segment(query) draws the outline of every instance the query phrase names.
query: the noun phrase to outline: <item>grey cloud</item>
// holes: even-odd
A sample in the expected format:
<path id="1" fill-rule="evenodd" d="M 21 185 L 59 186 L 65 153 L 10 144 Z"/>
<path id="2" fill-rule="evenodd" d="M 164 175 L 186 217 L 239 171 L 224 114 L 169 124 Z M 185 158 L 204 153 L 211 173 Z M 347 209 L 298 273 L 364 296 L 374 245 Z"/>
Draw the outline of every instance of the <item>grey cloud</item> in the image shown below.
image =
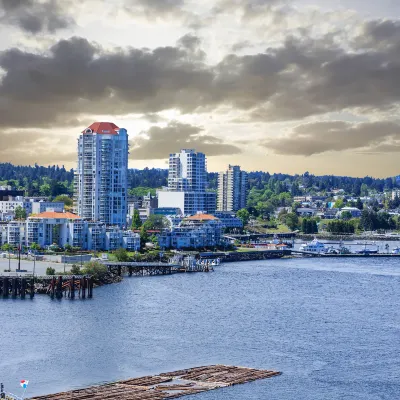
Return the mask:
<path id="1" fill-rule="evenodd" d="M 135 112 L 154 112 L 175 107 L 184 110 L 192 110 L 202 103 L 205 96 L 204 89 L 209 88 L 213 75 L 191 51 L 178 47 L 161 47 L 153 50 L 137 49 L 107 53 L 97 46 L 81 38 L 72 38 L 68 40 L 62 40 L 52 47 L 48 55 L 28 53 L 15 49 L 8 50 L 0 54 L 0 66 L 6 72 L 0 85 L 0 118 L 4 126 L 48 126 L 55 123 L 61 123 L 62 120 L 89 114 L 121 114 Z"/>
<path id="2" fill-rule="evenodd" d="M 350 52 L 333 43 L 331 37 L 315 40 L 306 36 L 298 38 L 289 37 L 281 46 L 270 48 L 261 53 L 252 55 L 228 55 L 215 65 L 205 64 L 205 55 L 196 36 L 186 35 L 174 46 L 156 48 L 152 50 L 129 48 L 106 51 L 99 46 L 81 38 L 62 40 L 52 47 L 48 54 L 35 54 L 12 49 L 0 53 L 0 67 L 5 71 L 0 86 L 0 116 L 3 126 L 10 127 L 33 126 L 49 126 L 92 114 L 107 114 L 154 113 L 174 107 L 184 113 L 215 109 L 221 104 L 248 111 L 248 119 L 266 122 L 304 118 L 313 115 L 356 108 L 360 111 L 388 110 L 400 101 L 400 86 L 398 78 L 400 71 L 400 57 L 398 53 L 382 49 Z"/>
<path id="3" fill-rule="evenodd" d="M 352 43 L 355 48 L 391 48 L 394 46 L 398 46 L 400 39 L 400 21 L 396 20 L 372 20 L 364 23 L 362 27 L 362 33 L 353 40 Z"/>
<path id="4" fill-rule="evenodd" d="M 59 164 L 68 163 L 76 161 L 76 152 L 63 152 L 65 143 L 71 138 L 61 137 L 57 137 L 56 141 L 52 135 L 29 131 L 14 131 L 4 132 L 0 132 L 0 159 L 4 162 L 10 162 L 18 164 L 29 165 L 38 162 L 41 164 Z"/>
<path id="5" fill-rule="evenodd" d="M 154 126 L 131 141 L 130 154 L 131 158 L 140 160 L 155 159 L 165 159 L 169 153 L 177 152 L 182 148 L 194 148 L 205 153 L 209 156 L 237 154 L 242 151 L 236 146 L 224 143 L 221 139 L 213 136 L 204 134 L 202 128 L 186 124 L 175 122 L 171 122 L 165 128 Z"/>
<path id="6" fill-rule="evenodd" d="M 52 33 L 60 29 L 64 29 L 74 24 L 74 20 L 68 12 L 72 0 L 46 0 L 42 3 L 35 0 L 0 0 L 0 22 L 4 24 L 14 25 L 29 33 L 35 34 L 44 31 Z"/>
<path id="7" fill-rule="evenodd" d="M 386 151 L 390 148 L 392 144 L 396 145 L 400 139 L 400 127 L 399 123 L 391 122 L 376 122 L 354 123 L 339 121 L 328 121 L 298 125 L 289 136 L 277 139 L 270 139 L 263 142 L 263 146 L 274 151 L 276 154 L 310 156 L 314 154 L 318 154 L 330 151 L 339 151 L 359 149 L 363 149 L 368 152 L 381 151 Z"/>
<path id="8" fill-rule="evenodd" d="M 124 0 L 124 10 L 133 16 L 143 16 L 149 20 L 157 20 L 176 19 L 181 20 L 186 24 L 192 23 L 197 19 L 195 15 L 185 9 L 186 1 L 184 0 Z"/>

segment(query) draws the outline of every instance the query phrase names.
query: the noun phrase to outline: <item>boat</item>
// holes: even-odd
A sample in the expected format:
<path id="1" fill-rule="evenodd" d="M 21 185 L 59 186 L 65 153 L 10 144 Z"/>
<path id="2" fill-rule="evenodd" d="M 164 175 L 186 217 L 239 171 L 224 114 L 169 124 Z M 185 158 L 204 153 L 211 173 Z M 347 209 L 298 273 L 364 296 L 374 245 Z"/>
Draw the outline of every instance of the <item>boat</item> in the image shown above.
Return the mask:
<path id="1" fill-rule="evenodd" d="M 392 254 L 399 254 L 400 256 L 400 247 L 397 247 L 393 249 L 391 253 Z"/>
<path id="2" fill-rule="evenodd" d="M 300 246 L 299 251 L 307 252 L 312 253 L 325 253 L 326 251 L 325 245 L 321 242 L 320 242 L 315 238 L 313 241 L 303 244 Z"/>
<path id="3" fill-rule="evenodd" d="M 325 254 L 330 254 L 337 255 L 339 254 L 339 250 L 334 248 L 332 245 L 331 247 L 327 248 Z"/>
<path id="4" fill-rule="evenodd" d="M 344 246 L 341 246 L 339 249 L 339 254 L 351 254 L 351 253 L 350 249 Z"/>
<path id="5" fill-rule="evenodd" d="M 371 254 L 378 254 L 378 249 L 374 250 L 370 249 L 365 249 L 357 251 L 357 254 L 362 254 L 366 255 Z"/>

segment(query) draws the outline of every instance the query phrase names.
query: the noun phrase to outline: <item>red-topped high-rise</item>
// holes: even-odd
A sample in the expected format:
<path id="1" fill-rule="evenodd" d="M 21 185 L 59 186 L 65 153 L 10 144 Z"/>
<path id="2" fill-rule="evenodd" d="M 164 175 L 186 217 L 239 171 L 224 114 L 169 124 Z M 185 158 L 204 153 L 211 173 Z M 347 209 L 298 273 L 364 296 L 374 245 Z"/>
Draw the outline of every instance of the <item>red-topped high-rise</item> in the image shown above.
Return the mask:
<path id="1" fill-rule="evenodd" d="M 117 225 L 122 226 L 126 225 L 127 209 L 127 179 L 128 157 L 128 137 L 127 130 L 119 127 L 110 122 L 95 122 L 83 131 L 78 140 L 78 161 L 75 173 L 75 188 L 74 205 L 76 213 L 83 218 L 90 220 L 103 222 L 109 225 Z"/>

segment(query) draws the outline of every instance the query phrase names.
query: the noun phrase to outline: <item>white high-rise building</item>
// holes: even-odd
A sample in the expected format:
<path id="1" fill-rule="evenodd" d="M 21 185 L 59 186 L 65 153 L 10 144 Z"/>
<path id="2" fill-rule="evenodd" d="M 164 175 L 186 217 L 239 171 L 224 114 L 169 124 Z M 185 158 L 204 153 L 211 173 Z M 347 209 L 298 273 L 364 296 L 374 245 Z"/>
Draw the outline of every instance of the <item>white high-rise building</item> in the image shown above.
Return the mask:
<path id="1" fill-rule="evenodd" d="M 205 191 L 207 179 L 206 158 L 204 153 L 197 152 L 193 149 L 182 149 L 180 153 L 170 154 L 169 160 L 168 183 L 168 190 L 190 192 L 196 192 Z"/>
<path id="2" fill-rule="evenodd" d="M 220 172 L 218 178 L 218 203 L 217 207 L 218 211 L 231 211 L 235 212 L 246 207 L 247 176 L 246 171 L 241 171 L 240 166 L 229 165 L 227 171 Z"/>
<path id="3" fill-rule="evenodd" d="M 127 178 L 128 156 L 128 135 L 126 129 L 118 128 L 115 124 L 108 122 L 96 122 L 82 132 L 78 140 L 78 164 L 75 173 L 75 192 L 74 201 L 75 211 L 81 218 L 102 222 L 108 225 L 126 225 L 127 209 Z"/>
<path id="4" fill-rule="evenodd" d="M 192 149 L 183 149 L 178 153 L 170 154 L 169 160 L 168 187 L 166 190 L 158 191 L 158 206 L 161 208 L 167 207 L 179 208 L 181 213 L 187 215 L 193 215 L 200 211 L 210 213 L 214 212 L 216 208 L 216 193 L 206 191 L 207 183 L 207 175 L 206 158 L 204 153 L 198 152 Z"/>

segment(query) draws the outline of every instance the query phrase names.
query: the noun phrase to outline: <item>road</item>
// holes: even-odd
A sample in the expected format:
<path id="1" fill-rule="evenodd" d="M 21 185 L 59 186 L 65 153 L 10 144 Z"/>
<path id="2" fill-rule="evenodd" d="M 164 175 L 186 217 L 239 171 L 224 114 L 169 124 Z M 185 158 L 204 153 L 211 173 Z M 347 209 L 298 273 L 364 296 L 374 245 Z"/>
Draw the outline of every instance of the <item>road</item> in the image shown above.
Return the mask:
<path id="1" fill-rule="evenodd" d="M 47 261 L 36 261 L 35 270 L 35 275 L 46 275 L 46 270 L 49 266 L 53 268 L 58 272 L 64 272 L 64 264 Z M 25 273 L 15 272 L 18 267 L 18 259 L 12 257 L 10 260 L 11 273 L 4 271 L 9 269 L 9 259 L 0 259 L 0 275 L 25 275 Z M 30 260 L 21 260 L 21 270 L 27 270 L 28 275 L 33 273 L 34 262 Z M 66 264 L 66 272 L 71 268 L 71 264 Z"/>

